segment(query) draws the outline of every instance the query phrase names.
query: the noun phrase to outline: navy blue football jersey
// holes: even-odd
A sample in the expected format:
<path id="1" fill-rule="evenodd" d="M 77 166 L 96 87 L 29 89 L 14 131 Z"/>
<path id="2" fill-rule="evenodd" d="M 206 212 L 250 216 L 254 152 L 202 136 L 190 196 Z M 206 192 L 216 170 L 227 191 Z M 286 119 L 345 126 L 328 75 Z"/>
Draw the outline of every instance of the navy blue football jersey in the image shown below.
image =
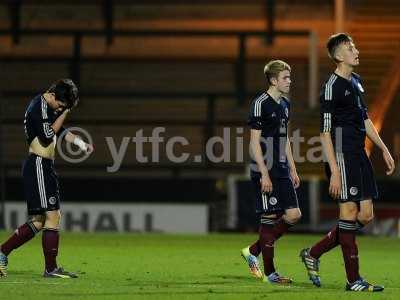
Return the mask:
<path id="1" fill-rule="evenodd" d="M 261 130 L 261 139 L 260 143 L 265 163 L 269 171 L 270 177 L 277 178 L 285 178 L 289 177 L 289 168 L 286 153 L 286 149 L 290 108 L 290 103 L 288 99 L 283 96 L 278 104 L 271 96 L 264 92 L 253 100 L 251 104 L 248 122 L 250 129 Z M 260 176 L 260 174 L 256 163 L 253 159 L 251 162 L 251 168 L 252 176 Z"/>
<path id="2" fill-rule="evenodd" d="M 50 107 L 42 95 L 38 95 L 33 98 L 28 107 L 25 113 L 24 121 L 24 125 L 26 140 L 29 146 L 37 136 L 41 144 L 45 146 L 49 145 L 54 139 L 55 133 L 51 126 L 61 113 L 58 113 Z M 57 134 L 60 135 L 65 129 L 63 126 Z"/>
<path id="3" fill-rule="evenodd" d="M 338 152 L 357 152 L 362 150 L 365 145 L 366 132 L 364 120 L 368 119 L 367 108 L 363 99 L 364 89 L 359 75 L 352 73 L 351 80 L 348 80 L 334 73 L 333 73 L 323 86 L 320 96 L 320 132 L 330 132 L 334 145 Z"/>

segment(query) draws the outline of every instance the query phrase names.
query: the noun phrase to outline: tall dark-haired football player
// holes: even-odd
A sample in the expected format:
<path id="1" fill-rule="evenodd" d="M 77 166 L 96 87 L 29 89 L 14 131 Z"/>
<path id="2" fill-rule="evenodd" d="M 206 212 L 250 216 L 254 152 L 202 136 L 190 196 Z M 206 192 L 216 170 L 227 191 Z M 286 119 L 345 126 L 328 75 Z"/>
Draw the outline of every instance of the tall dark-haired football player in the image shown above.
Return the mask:
<path id="1" fill-rule="evenodd" d="M 384 290 L 382 286 L 371 284 L 361 277 L 359 273 L 359 267 L 358 248 L 356 242 L 356 232 L 373 219 L 373 200 L 378 200 L 378 191 L 374 176 L 373 168 L 365 150 L 365 139 L 367 135 L 381 151 L 388 170 L 386 175 L 390 175 L 394 172 L 395 166 L 394 161 L 388 149 L 381 139 L 377 131 L 368 116 L 366 106 L 363 100 L 364 88 L 360 76 L 352 71 L 359 63 L 359 53 L 350 35 L 339 33 L 330 37 L 327 43 L 328 54 L 336 64 L 336 69 L 323 86 L 320 96 L 321 110 L 320 135 L 324 153 L 328 161 L 326 165 L 327 174 L 330 181 L 329 192 L 332 197 L 338 200 L 339 208 L 339 221 L 322 240 L 311 247 L 301 251 L 300 255 L 307 270 L 310 279 L 315 286 L 321 286 L 319 271 L 319 259 L 323 254 L 340 245 L 342 250 L 347 278 L 346 290 L 374 292 Z"/>
<path id="2" fill-rule="evenodd" d="M 57 136 L 65 136 L 65 140 L 76 145 L 83 151 L 89 153 L 93 151 L 93 146 L 84 142 L 81 138 L 67 131 L 63 126 L 64 121 L 69 113 L 77 104 L 79 100 L 77 86 L 69 79 L 61 79 L 54 82 L 45 93 L 37 95 L 30 103 L 26 111 L 24 121 L 26 139 L 29 147 L 29 154 L 23 165 L 22 171 L 25 196 L 29 218 L 27 222 L 19 227 L 11 237 L 0 246 L 0 277 L 7 275 L 8 256 L 13 251 L 33 238 L 38 232 L 42 231 L 42 245 L 45 261 L 44 278 L 77 278 L 75 274 L 64 270 L 57 265 L 56 259 L 59 247 L 60 203 L 60 195 L 58 178 L 54 168 L 55 149 Z"/>

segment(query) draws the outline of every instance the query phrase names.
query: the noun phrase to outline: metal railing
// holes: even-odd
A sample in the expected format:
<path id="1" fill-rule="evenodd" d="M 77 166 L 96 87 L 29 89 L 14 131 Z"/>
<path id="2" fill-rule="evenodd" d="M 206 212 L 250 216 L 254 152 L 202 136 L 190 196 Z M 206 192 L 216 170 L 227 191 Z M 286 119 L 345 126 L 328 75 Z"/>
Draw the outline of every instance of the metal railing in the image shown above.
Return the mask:
<path id="1" fill-rule="evenodd" d="M 260 30 L 256 31 L 215 31 L 185 30 L 159 30 L 155 31 L 151 30 L 113 30 L 112 36 L 123 37 L 173 37 L 177 38 L 182 37 L 234 37 L 238 39 L 238 56 L 235 63 L 235 84 L 236 96 L 239 105 L 243 104 L 247 93 L 246 82 L 246 71 L 245 67 L 246 59 L 246 42 L 249 37 L 266 37 L 270 35 L 269 32 Z M 100 37 L 106 34 L 104 30 L 34 30 L 24 29 L 19 31 L 19 36 L 65 36 L 70 37 L 74 40 L 72 54 L 68 57 L 57 58 L 48 56 L 41 58 L 47 61 L 68 61 L 70 64 L 70 77 L 80 86 L 80 67 L 83 62 L 89 58 L 82 56 L 82 37 Z M 275 31 L 270 38 L 283 36 L 290 37 L 305 37 L 310 39 L 310 41 L 314 41 L 314 35 L 308 31 L 302 30 L 288 30 L 284 31 Z M 0 59 L 5 60 L 11 59 L 14 61 L 22 61 L 28 63 L 33 60 L 24 57 L 13 56 L 11 57 L 4 57 Z M 315 50 L 310 51 L 309 59 L 310 63 L 310 68 L 315 74 Z M 12 30 L 0 30 L 0 36 L 8 35 L 12 35 Z M 310 48 L 315 48 L 317 45 L 311 45 Z"/>
<path id="2" fill-rule="evenodd" d="M 28 63 L 43 60 L 50 62 L 69 62 L 69 76 L 79 84 L 81 80 L 81 64 L 92 59 L 82 54 L 82 37 L 105 37 L 108 44 L 112 44 L 115 37 L 173 37 L 177 38 L 198 37 L 233 37 L 238 39 L 238 55 L 233 61 L 235 69 L 235 90 L 234 94 L 214 93 L 183 93 L 179 94 L 157 93 L 139 93 L 110 91 L 109 94 L 102 92 L 100 96 L 125 97 L 157 97 L 182 99 L 187 98 L 207 98 L 207 117 L 204 126 L 204 140 L 214 135 L 215 125 L 215 101 L 220 97 L 231 97 L 236 99 L 239 105 L 243 104 L 248 94 L 246 83 L 247 38 L 258 37 L 263 38 L 271 45 L 276 37 L 303 37 L 309 39 L 309 76 L 310 80 L 309 93 L 309 101 L 311 108 L 316 102 L 316 92 L 318 63 L 317 58 L 317 41 L 314 33 L 306 30 L 275 30 L 274 23 L 274 14 L 275 0 L 266 0 L 267 29 L 263 30 L 244 31 L 240 30 L 217 30 L 213 31 L 195 30 L 116 30 L 112 27 L 114 23 L 113 6 L 116 2 L 132 3 L 129 1 L 103 0 L 104 29 L 98 30 L 64 30 L 42 29 L 27 29 L 21 28 L 21 9 L 23 2 L 19 0 L 8 1 L 10 7 L 10 28 L 0 30 L 0 36 L 11 36 L 15 44 L 19 43 L 21 38 L 28 36 L 32 37 L 55 36 L 69 37 L 74 40 L 71 54 L 63 57 L 53 57 L 49 56 L 28 58 L 14 55 L 0 57 L 0 61 L 11 61 Z M 1 150 L 4 141 L 1 133 L 4 125 L 14 121 L 3 115 L 0 107 L 0 182 L 2 186 L 0 190 L 2 203 L 4 199 L 5 161 L 4 155 Z M 3 91 L 4 96 L 30 95 L 33 91 Z M 85 95 L 99 96 L 89 91 Z M 48 1 L 53 5 L 56 1 Z"/>

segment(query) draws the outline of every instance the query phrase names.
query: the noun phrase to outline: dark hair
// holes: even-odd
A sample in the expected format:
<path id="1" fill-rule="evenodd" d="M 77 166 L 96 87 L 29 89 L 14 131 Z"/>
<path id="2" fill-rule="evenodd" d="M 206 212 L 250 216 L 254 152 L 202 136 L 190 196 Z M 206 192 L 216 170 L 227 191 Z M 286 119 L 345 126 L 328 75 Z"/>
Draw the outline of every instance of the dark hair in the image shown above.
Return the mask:
<path id="1" fill-rule="evenodd" d="M 78 91 L 78 89 L 74 83 L 71 79 L 59 79 L 51 85 L 47 92 L 56 94 L 55 95 L 55 99 L 62 102 L 66 104 L 67 108 L 70 109 L 78 104 L 79 100 Z"/>
<path id="2" fill-rule="evenodd" d="M 327 44 L 328 54 L 330 58 L 336 62 L 338 62 L 335 57 L 335 53 L 337 49 L 340 45 L 345 43 L 349 43 L 353 41 L 350 35 L 349 35 L 345 33 L 339 33 L 332 35 L 328 40 Z"/>

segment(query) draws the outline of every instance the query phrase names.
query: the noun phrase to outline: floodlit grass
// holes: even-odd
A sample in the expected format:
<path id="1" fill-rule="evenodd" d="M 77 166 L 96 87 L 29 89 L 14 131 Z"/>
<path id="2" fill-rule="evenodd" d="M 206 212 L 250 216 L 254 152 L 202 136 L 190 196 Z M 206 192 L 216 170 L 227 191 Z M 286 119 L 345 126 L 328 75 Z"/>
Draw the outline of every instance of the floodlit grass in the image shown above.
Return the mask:
<path id="1" fill-rule="evenodd" d="M 117 234 L 80 234 L 62 233 L 58 262 L 69 271 L 76 271 L 79 275 L 79 279 L 45 279 L 41 277 L 43 270 L 43 261 L 40 236 L 14 252 L 9 257 L 9 273 L 7 278 L 0 278 L 0 299 L 190 299 L 277 299 L 281 300 L 312 299 L 400 299 L 400 241 L 396 239 L 369 237 L 359 237 L 358 241 L 362 276 L 372 282 L 384 285 L 387 289 L 382 293 L 353 293 L 344 291 L 345 273 L 340 248 L 335 249 L 321 258 L 322 288 L 316 288 L 312 286 L 298 257 L 299 250 L 318 240 L 321 236 L 303 235 L 286 235 L 276 244 L 276 264 L 278 271 L 293 278 L 295 283 L 289 287 L 274 286 L 252 279 L 240 255 L 240 249 L 249 244 L 255 239 L 257 235 L 235 234 L 215 234 L 203 236 L 187 235 Z M 1 232 L 0 239 L 3 242 L 9 233 Z"/>

